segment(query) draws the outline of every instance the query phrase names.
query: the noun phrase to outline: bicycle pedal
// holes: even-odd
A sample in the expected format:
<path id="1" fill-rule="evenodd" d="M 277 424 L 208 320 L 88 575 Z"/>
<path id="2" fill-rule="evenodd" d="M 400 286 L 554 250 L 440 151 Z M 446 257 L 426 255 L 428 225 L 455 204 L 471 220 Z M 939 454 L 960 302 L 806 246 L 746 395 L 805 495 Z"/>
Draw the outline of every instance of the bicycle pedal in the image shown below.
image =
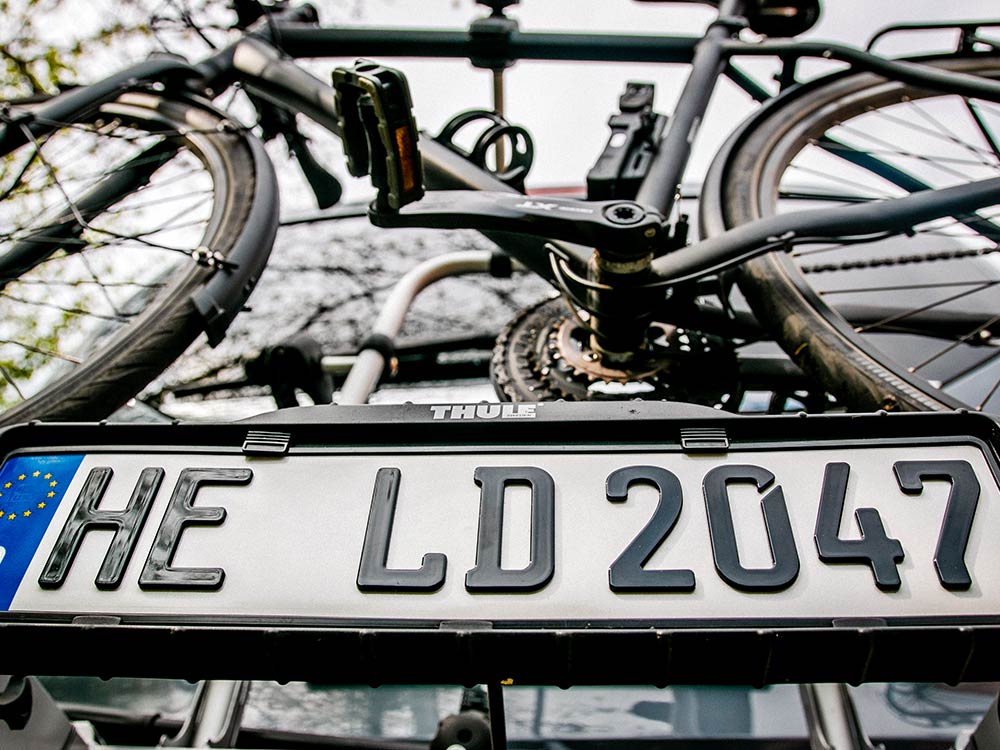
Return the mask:
<path id="1" fill-rule="evenodd" d="M 360 60 L 353 66 L 340 66 L 333 71 L 333 84 L 336 92 L 335 105 L 350 173 L 354 176 L 370 175 L 377 190 L 376 207 L 380 210 L 397 211 L 404 206 L 423 197 L 422 164 L 417 144 L 418 137 L 407 80 L 401 72 L 368 60 Z"/>

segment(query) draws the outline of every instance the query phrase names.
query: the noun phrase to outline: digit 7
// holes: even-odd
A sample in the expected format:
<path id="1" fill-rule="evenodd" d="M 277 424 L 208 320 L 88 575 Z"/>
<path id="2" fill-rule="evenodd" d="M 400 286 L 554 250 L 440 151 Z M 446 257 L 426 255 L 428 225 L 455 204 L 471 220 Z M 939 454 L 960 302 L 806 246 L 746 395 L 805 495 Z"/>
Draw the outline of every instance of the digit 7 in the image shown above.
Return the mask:
<path id="1" fill-rule="evenodd" d="M 909 496 L 922 494 L 924 480 L 942 480 L 951 482 L 950 491 L 935 553 L 934 562 L 941 585 L 946 589 L 955 591 L 968 590 L 972 582 L 964 557 L 981 490 L 980 485 L 970 464 L 963 460 L 943 460 L 939 461 L 900 461 L 895 463 L 893 469 L 900 489 Z"/>

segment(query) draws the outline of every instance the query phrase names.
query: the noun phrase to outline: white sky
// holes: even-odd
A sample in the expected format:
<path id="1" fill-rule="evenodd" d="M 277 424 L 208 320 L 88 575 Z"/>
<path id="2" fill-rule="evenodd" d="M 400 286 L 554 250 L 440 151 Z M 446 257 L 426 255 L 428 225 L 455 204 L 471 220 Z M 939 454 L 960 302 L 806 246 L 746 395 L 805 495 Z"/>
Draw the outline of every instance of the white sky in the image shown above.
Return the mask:
<path id="1" fill-rule="evenodd" d="M 669 114 L 686 77 L 684 66 L 660 65 L 520 62 L 507 72 L 507 118 L 527 128 L 535 141 L 535 163 L 528 184 L 532 186 L 579 186 L 607 140 L 607 121 L 627 80 L 653 81 L 657 86 L 657 110 Z M 509 11 L 525 31 L 620 32 L 647 34 L 699 34 L 716 15 L 712 8 L 695 4 L 625 0 L 523 0 Z M 863 46 L 875 31 L 891 23 L 1000 18 L 1000 0 L 822 0 L 823 10 L 819 25 L 802 37 Z M 384 58 L 380 60 L 403 70 L 410 82 L 418 126 L 435 134 L 455 114 L 469 108 L 491 108 L 491 75 L 464 61 L 428 61 Z M 471 0 L 314 0 L 325 24 L 462 29 L 488 10 Z M 721 82 L 699 135 L 686 181 L 698 182 L 719 143 L 756 105 L 727 81 Z M 116 0 L 66 0 L 40 31 L 54 37 L 64 36 L 106 19 Z M 77 72 L 80 81 L 90 81 L 146 55 L 145 43 L 133 49 L 119 47 L 92 58 Z M 894 54 L 947 48 L 948 39 L 939 33 L 896 37 L 878 50 Z M 769 60 L 748 58 L 739 64 L 765 82 L 777 68 Z M 160 6 L 168 0 L 149 0 L 122 8 L 132 15 L 147 13 L 145 7 Z M 322 60 L 307 65 L 325 80 L 338 60 Z M 357 181 L 349 180 L 346 198 L 356 198 L 371 192 Z M 834 68 L 824 62 L 800 67 L 807 74 Z M 340 151 L 339 145 L 317 143 L 321 152 Z M 205 52 L 200 45 L 187 52 L 195 60 Z"/>
<path id="2" fill-rule="evenodd" d="M 666 65 L 521 62 L 507 72 L 507 115 L 511 121 L 526 127 L 535 139 L 535 161 L 529 185 L 582 185 L 586 172 L 602 149 L 608 134 L 606 122 L 627 80 L 654 81 L 657 86 L 657 110 L 669 114 L 684 81 L 684 66 Z M 627 0 L 524 0 L 509 11 L 524 31 L 625 32 L 647 34 L 699 34 L 715 16 L 707 6 Z M 1000 18 L 1000 3 L 996 0 L 904 0 L 825 0 L 820 23 L 804 37 L 863 46 L 876 30 L 893 23 Z M 382 60 L 401 68 L 410 80 L 418 126 L 435 134 L 453 114 L 472 107 L 491 107 L 490 75 L 465 61 Z M 429 27 L 460 29 L 487 10 L 470 0 L 342 0 L 325 6 L 324 22 L 393 27 Z M 716 91 L 686 179 L 698 182 L 717 145 L 756 105 L 725 80 Z M 939 33 L 918 35 L 885 43 L 878 51 L 890 54 L 945 48 L 949 38 Z M 776 68 L 768 61 L 746 59 L 743 67 L 765 81 Z M 832 69 L 827 63 L 802 68 L 806 73 Z M 325 75 L 329 62 L 316 66 Z"/>

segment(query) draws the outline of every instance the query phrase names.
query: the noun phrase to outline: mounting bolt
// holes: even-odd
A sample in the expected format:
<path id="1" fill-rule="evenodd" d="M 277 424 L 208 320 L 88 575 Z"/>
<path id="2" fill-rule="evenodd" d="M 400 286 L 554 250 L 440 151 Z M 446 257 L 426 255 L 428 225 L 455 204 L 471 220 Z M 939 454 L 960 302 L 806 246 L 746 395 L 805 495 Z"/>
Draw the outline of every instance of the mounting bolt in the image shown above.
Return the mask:
<path id="1" fill-rule="evenodd" d="M 637 204 L 633 203 L 622 202 L 612 204 L 606 207 L 603 212 L 606 219 L 612 223 L 625 226 L 637 224 L 645 218 L 646 214 L 645 210 Z"/>

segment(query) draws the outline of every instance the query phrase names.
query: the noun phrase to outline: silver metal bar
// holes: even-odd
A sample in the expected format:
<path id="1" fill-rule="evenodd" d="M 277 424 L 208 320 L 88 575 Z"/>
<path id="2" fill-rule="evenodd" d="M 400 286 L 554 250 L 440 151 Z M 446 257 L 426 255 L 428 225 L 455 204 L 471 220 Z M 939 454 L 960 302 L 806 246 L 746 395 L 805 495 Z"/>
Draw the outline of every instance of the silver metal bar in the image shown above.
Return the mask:
<path id="1" fill-rule="evenodd" d="M 492 70 L 493 96 L 494 111 L 501 117 L 505 117 L 504 68 Z M 496 169 L 498 173 L 503 171 L 506 166 L 506 159 L 504 139 L 500 138 L 496 143 Z"/>
<path id="2" fill-rule="evenodd" d="M 239 729 L 245 703 L 249 693 L 250 682 L 246 681 L 220 680 L 207 680 L 200 685 L 191 711 L 176 737 L 161 740 L 161 747 L 184 747 L 197 748 L 220 747 L 232 747 Z"/>
<path id="3" fill-rule="evenodd" d="M 329 355 L 321 357 L 321 367 L 324 372 L 336 376 L 344 376 L 348 374 L 357 361 L 358 355 L 350 354 L 352 355 Z"/>
<path id="4" fill-rule="evenodd" d="M 807 684 L 800 687 L 810 734 L 810 750 L 875 750 L 862 727 L 846 684 Z"/>
<path id="5" fill-rule="evenodd" d="M 417 294 L 432 283 L 446 277 L 472 273 L 483 273 L 489 271 L 492 253 L 488 251 L 469 251 L 450 253 L 425 261 L 403 276 L 390 293 L 371 332 L 374 335 L 382 335 L 393 339 L 399 334 L 405 317 Z M 365 404 L 374 390 L 386 365 L 383 354 L 370 349 L 360 352 L 341 389 L 338 404 Z M 338 365 L 333 358 L 323 357 L 322 365 L 326 371 Z"/>

